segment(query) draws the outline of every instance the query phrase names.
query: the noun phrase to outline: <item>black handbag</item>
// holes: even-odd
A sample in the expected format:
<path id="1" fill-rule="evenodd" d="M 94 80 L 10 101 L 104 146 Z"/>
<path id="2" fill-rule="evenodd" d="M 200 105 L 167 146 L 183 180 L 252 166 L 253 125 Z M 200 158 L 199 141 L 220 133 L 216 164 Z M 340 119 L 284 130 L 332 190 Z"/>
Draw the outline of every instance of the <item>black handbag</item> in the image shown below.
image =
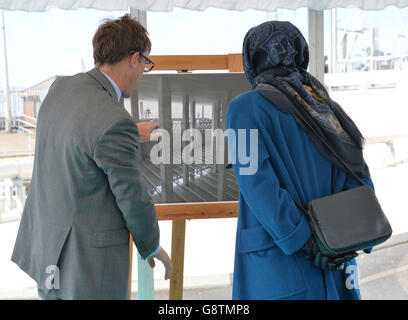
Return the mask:
<path id="1" fill-rule="evenodd" d="M 316 239 L 321 252 L 333 257 L 356 251 L 367 249 L 375 246 L 386 241 L 392 235 L 392 229 L 372 189 L 363 183 L 360 179 L 335 152 L 330 146 L 298 112 L 299 117 L 325 145 L 333 154 L 350 174 L 361 184 L 361 186 L 338 193 L 313 200 L 309 202 L 306 209 L 301 205 L 292 197 L 297 207 L 305 213 L 313 233 Z M 279 92 L 275 93 L 283 96 L 283 93 Z M 270 91 L 267 97 L 271 97 Z"/>

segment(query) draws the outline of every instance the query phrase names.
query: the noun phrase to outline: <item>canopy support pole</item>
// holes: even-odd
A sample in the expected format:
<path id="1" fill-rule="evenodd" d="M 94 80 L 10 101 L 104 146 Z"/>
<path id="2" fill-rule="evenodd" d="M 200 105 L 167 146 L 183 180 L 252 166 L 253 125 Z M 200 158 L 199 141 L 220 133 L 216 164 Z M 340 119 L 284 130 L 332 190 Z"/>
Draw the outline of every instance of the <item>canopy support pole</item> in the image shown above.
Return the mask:
<path id="1" fill-rule="evenodd" d="M 309 72 L 321 82 L 324 83 L 324 69 L 325 65 L 324 56 L 324 25 L 323 20 L 324 18 L 322 10 L 318 10 L 308 9 L 308 17 L 309 51 Z"/>
<path id="2" fill-rule="evenodd" d="M 137 20 L 146 28 L 147 28 L 147 15 L 146 11 L 139 10 L 135 8 L 130 8 L 130 13 L 131 17 L 135 18 Z"/>
<path id="3" fill-rule="evenodd" d="M 331 10 L 331 45 L 330 66 L 330 73 L 336 73 L 337 71 L 337 9 L 335 8 Z"/>

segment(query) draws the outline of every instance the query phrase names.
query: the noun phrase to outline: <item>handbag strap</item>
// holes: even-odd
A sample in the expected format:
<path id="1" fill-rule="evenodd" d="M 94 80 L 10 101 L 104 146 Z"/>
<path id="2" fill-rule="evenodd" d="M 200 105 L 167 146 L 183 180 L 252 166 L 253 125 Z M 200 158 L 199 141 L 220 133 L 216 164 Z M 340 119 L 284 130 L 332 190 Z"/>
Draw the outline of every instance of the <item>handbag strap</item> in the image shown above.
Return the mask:
<path id="1" fill-rule="evenodd" d="M 296 106 L 294 106 L 295 112 L 299 117 L 323 143 L 328 149 L 339 161 L 350 174 L 363 186 L 365 185 L 361 180 L 349 167 L 337 154 L 333 149 L 326 141 L 325 139 L 321 137 L 319 133 L 305 120 L 302 114 L 298 111 Z M 272 102 L 273 101 L 281 102 L 279 101 L 284 100 L 293 105 L 295 104 L 283 93 L 274 87 L 268 86 L 263 89 L 258 87 L 257 89 L 260 93 L 265 95 L 266 98 L 272 98 Z M 288 193 L 294 202 L 296 206 L 308 216 L 308 210 L 304 207 L 289 193 Z"/>
<path id="2" fill-rule="evenodd" d="M 295 111 L 296 113 L 299 117 L 311 130 L 323 143 L 327 148 L 338 160 L 349 173 L 363 186 L 365 185 L 362 181 L 349 167 L 337 154 L 333 149 L 327 142 L 311 125 L 311 124 L 306 121 L 301 113 L 298 111 L 296 106 L 294 106 Z M 278 99 L 283 99 L 288 101 L 293 105 L 294 103 L 283 93 L 277 89 L 273 87 L 268 86 L 265 90 L 259 89 L 258 90 L 262 92 L 263 91 L 271 93 L 272 91 L 276 95 Z M 267 95 L 268 97 L 271 95 Z"/>

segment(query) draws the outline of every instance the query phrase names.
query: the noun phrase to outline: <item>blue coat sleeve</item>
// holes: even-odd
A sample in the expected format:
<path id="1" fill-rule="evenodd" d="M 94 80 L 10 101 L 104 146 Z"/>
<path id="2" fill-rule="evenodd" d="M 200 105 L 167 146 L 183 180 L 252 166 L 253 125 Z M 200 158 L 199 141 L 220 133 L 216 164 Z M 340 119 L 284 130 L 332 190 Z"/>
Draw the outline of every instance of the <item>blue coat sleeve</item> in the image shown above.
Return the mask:
<path id="1" fill-rule="evenodd" d="M 296 206 L 288 192 L 284 189 L 280 187 L 280 183 L 271 163 L 269 154 L 262 136 L 269 132 L 262 132 L 254 114 L 254 107 L 247 105 L 240 107 L 239 103 L 232 101 L 228 108 L 226 120 L 228 129 L 235 134 L 235 140 L 228 136 L 230 158 L 232 162 L 238 186 L 241 194 L 251 211 L 264 228 L 274 240 L 276 244 L 285 254 L 289 255 L 299 250 L 310 237 L 312 233 L 309 225 L 304 214 Z M 250 170 L 252 174 L 246 174 L 245 170 L 248 166 L 239 156 L 241 150 L 246 149 L 257 147 L 257 152 L 254 152 L 255 157 L 250 157 L 249 167 L 252 160 L 256 165 L 256 170 Z M 250 144 L 250 129 L 256 129 L 257 135 L 257 143 Z M 245 129 L 245 138 L 240 137 L 239 131 L 244 132 L 239 129 Z"/>

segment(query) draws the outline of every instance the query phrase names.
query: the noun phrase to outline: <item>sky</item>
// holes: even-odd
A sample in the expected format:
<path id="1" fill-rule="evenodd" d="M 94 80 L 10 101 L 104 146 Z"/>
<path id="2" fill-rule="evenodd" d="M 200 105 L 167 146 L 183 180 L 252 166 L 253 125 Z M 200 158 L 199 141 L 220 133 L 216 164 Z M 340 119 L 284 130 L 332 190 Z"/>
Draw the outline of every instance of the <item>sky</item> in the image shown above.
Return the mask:
<path id="1" fill-rule="evenodd" d="M 6 38 L 8 59 L 9 83 L 10 87 L 26 88 L 55 75 L 68 75 L 83 71 L 83 65 L 87 70 L 93 68 L 92 47 L 92 37 L 102 19 L 120 17 L 125 11 L 116 12 L 100 11 L 90 9 L 68 10 L 53 9 L 46 12 L 5 11 Z M 182 9 L 176 9 L 171 12 L 155 13 L 147 12 L 147 27 L 152 43 L 152 54 L 217 54 L 240 53 L 244 36 L 250 28 L 262 22 L 276 18 L 277 13 L 279 20 L 288 20 L 297 25 L 307 39 L 307 9 L 299 9 L 295 11 L 279 9 L 275 14 L 252 10 L 241 12 L 210 8 L 204 11 L 194 11 Z M 370 38 L 369 28 L 375 25 L 379 26 L 380 38 L 380 46 L 384 52 L 408 52 L 408 39 L 396 37 L 404 32 L 392 6 L 384 10 L 370 12 L 361 27 L 361 22 L 364 16 L 364 11 L 356 10 L 348 29 L 366 29 L 357 42 L 354 51 L 360 51 L 369 44 Z M 330 46 L 330 12 L 325 10 L 325 53 L 328 53 Z M 352 9 L 338 9 L 339 34 Z M 404 22 L 408 24 L 408 9 L 399 9 Z M 0 69 L 0 88 L 4 80 L 3 64 L 1 60 Z"/>

